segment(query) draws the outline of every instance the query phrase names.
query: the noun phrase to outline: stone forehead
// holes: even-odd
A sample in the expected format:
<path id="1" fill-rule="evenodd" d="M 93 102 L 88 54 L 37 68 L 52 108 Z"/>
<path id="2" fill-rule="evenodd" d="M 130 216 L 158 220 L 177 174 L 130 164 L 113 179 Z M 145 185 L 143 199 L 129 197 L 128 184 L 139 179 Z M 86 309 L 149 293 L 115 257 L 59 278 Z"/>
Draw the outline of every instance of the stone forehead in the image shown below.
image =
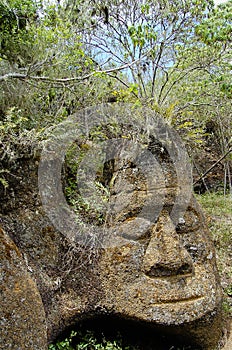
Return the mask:
<path id="1" fill-rule="evenodd" d="M 184 215 L 183 208 L 190 210 L 190 206 L 184 201 L 179 203 L 175 201 L 180 196 L 185 197 L 185 192 L 189 192 L 189 186 L 188 181 L 179 183 L 177 177 L 173 164 L 168 161 L 162 161 L 158 171 L 162 171 L 162 175 L 157 176 L 156 169 L 153 163 L 147 173 L 147 168 L 142 168 L 140 162 L 136 163 L 120 157 L 116 157 L 104 165 L 105 183 L 110 186 L 110 206 L 109 217 L 116 221 L 122 221 L 137 216 L 142 211 L 142 216 L 151 220 L 155 220 L 162 207 L 170 212 L 175 204 L 175 210 L 179 216 L 178 219 Z M 196 205 L 192 203 L 195 213 L 199 210 Z M 154 218 L 152 215 L 154 211 Z"/>

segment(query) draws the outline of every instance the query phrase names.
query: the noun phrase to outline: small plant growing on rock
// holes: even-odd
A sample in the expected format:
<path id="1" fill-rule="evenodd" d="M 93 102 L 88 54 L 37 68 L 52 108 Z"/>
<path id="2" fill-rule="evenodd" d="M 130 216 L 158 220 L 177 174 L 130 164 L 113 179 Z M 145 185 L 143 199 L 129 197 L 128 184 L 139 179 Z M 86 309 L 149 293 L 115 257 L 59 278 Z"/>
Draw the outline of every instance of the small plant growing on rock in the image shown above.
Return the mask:
<path id="1" fill-rule="evenodd" d="M 97 336 L 91 331 L 86 331 L 85 333 L 80 331 L 76 332 L 77 331 L 72 331 L 69 337 L 61 341 L 59 341 L 55 344 L 51 344 L 48 349 L 51 350 L 136 350 L 137 348 L 129 346 L 122 346 L 122 340 L 119 336 L 116 340 L 108 340 L 103 335 L 101 339 L 97 339 Z"/>

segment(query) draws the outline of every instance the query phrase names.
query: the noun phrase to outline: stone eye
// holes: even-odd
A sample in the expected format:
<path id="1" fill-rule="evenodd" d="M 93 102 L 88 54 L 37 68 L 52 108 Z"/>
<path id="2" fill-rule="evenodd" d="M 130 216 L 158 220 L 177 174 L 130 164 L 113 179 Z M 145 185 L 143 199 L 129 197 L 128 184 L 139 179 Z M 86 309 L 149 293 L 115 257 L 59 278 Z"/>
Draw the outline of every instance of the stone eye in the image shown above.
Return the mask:
<path id="1" fill-rule="evenodd" d="M 199 228 L 200 224 L 200 219 L 198 214 L 195 210 L 191 209 L 192 210 L 188 210 L 182 218 L 181 216 L 178 220 L 178 223 L 176 227 L 176 231 L 179 233 L 186 233 L 191 231 L 195 231 Z"/>
<path id="2" fill-rule="evenodd" d="M 184 218 L 180 217 L 178 221 L 178 224 L 183 225 L 181 224 L 185 224 L 185 222 Z"/>
<path id="3" fill-rule="evenodd" d="M 198 260 L 204 261 L 208 253 L 209 253 L 207 249 L 206 250 L 206 245 L 204 243 L 200 243 L 198 244 L 187 244 L 184 246 L 187 251 L 188 251 L 191 256 L 194 262 L 195 261 L 200 261 Z"/>

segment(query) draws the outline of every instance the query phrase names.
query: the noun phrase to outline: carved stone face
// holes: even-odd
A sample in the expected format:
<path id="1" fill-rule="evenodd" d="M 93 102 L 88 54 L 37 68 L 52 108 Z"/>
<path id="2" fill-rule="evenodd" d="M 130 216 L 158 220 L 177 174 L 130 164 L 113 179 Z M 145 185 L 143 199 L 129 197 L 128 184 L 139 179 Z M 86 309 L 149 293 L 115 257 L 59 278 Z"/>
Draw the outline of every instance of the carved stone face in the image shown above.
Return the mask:
<path id="1" fill-rule="evenodd" d="M 176 325 L 191 322 L 202 317 L 207 314 L 213 314 L 220 300 L 220 288 L 218 282 L 214 248 L 212 243 L 200 208 L 193 197 L 183 216 L 179 217 L 178 225 L 174 225 L 170 215 L 175 199 L 174 193 L 179 190 L 174 181 L 170 181 L 162 211 L 154 222 L 149 222 L 145 219 L 136 217 L 135 213 L 139 211 L 146 196 L 146 189 L 141 176 L 137 175 L 140 180 L 136 182 L 132 176 L 135 172 L 135 168 L 130 169 L 130 165 L 127 169 L 121 170 L 117 169 L 115 177 L 113 194 L 111 199 L 112 207 L 116 208 L 113 220 L 114 225 L 111 229 L 112 237 L 116 243 L 103 251 L 100 264 L 102 285 L 105 292 L 105 299 L 101 302 L 105 308 L 123 316 L 144 321 L 154 322 L 155 324 Z M 130 201 L 126 202 L 127 198 L 130 194 Z"/>

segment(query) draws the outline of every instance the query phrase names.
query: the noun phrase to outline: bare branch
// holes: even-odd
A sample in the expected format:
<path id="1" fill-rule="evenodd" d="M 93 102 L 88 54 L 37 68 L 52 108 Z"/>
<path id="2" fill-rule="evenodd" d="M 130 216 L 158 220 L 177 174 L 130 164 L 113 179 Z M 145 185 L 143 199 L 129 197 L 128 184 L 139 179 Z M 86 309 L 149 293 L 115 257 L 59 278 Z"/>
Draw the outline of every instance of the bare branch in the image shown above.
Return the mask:
<path id="1" fill-rule="evenodd" d="M 183 74 L 181 73 L 177 79 L 173 81 L 173 82 L 168 89 L 165 94 L 163 98 L 162 97 L 161 105 L 164 102 L 169 93 L 176 84 L 182 80 L 189 74 L 196 70 L 201 70 L 204 68 L 201 66 L 197 66 L 195 67 L 194 67 L 190 69 L 186 72 Z"/>
<path id="2" fill-rule="evenodd" d="M 199 107 L 203 106 L 216 107 L 219 105 L 217 104 L 202 102 L 200 102 L 196 103 L 195 100 L 192 102 L 188 102 L 183 106 L 179 107 L 175 112 L 175 114 L 177 114 L 187 108 L 191 106 L 194 107 Z"/>
<path id="3" fill-rule="evenodd" d="M 116 75 L 109 74 L 109 76 L 117 80 L 123 85 L 127 88 L 131 87 L 124 81 L 119 77 Z M 138 96 L 133 90 L 132 93 L 137 99 L 138 97 Z"/>
<path id="4" fill-rule="evenodd" d="M 159 53 L 157 59 L 155 66 L 155 69 L 153 74 L 152 85 L 152 99 L 154 96 L 154 89 L 156 78 L 158 68 L 160 60 L 162 56 L 164 46 L 164 42 L 162 41 L 160 45 Z"/>
<path id="5" fill-rule="evenodd" d="M 228 154 L 232 152 L 232 148 L 230 148 L 227 152 L 220 157 L 210 168 L 195 181 L 193 185 L 197 184 L 200 181 L 210 172 L 212 171 L 214 167 L 218 165 Z"/>
<path id="6" fill-rule="evenodd" d="M 137 59 L 130 63 L 114 68 L 113 68 L 106 70 L 101 70 L 95 71 L 89 74 L 82 76 L 70 78 L 52 78 L 45 76 L 38 76 L 27 74 L 22 74 L 14 72 L 12 73 L 8 73 L 2 76 L 0 76 L 0 81 L 5 81 L 9 79 L 29 80 L 33 80 L 47 82 L 52 82 L 66 84 L 72 82 L 74 83 L 77 82 L 89 79 L 90 78 L 97 74 L 107 74 L 117 72 L 129 68 L 140 61 L 140 59 Z"/>

